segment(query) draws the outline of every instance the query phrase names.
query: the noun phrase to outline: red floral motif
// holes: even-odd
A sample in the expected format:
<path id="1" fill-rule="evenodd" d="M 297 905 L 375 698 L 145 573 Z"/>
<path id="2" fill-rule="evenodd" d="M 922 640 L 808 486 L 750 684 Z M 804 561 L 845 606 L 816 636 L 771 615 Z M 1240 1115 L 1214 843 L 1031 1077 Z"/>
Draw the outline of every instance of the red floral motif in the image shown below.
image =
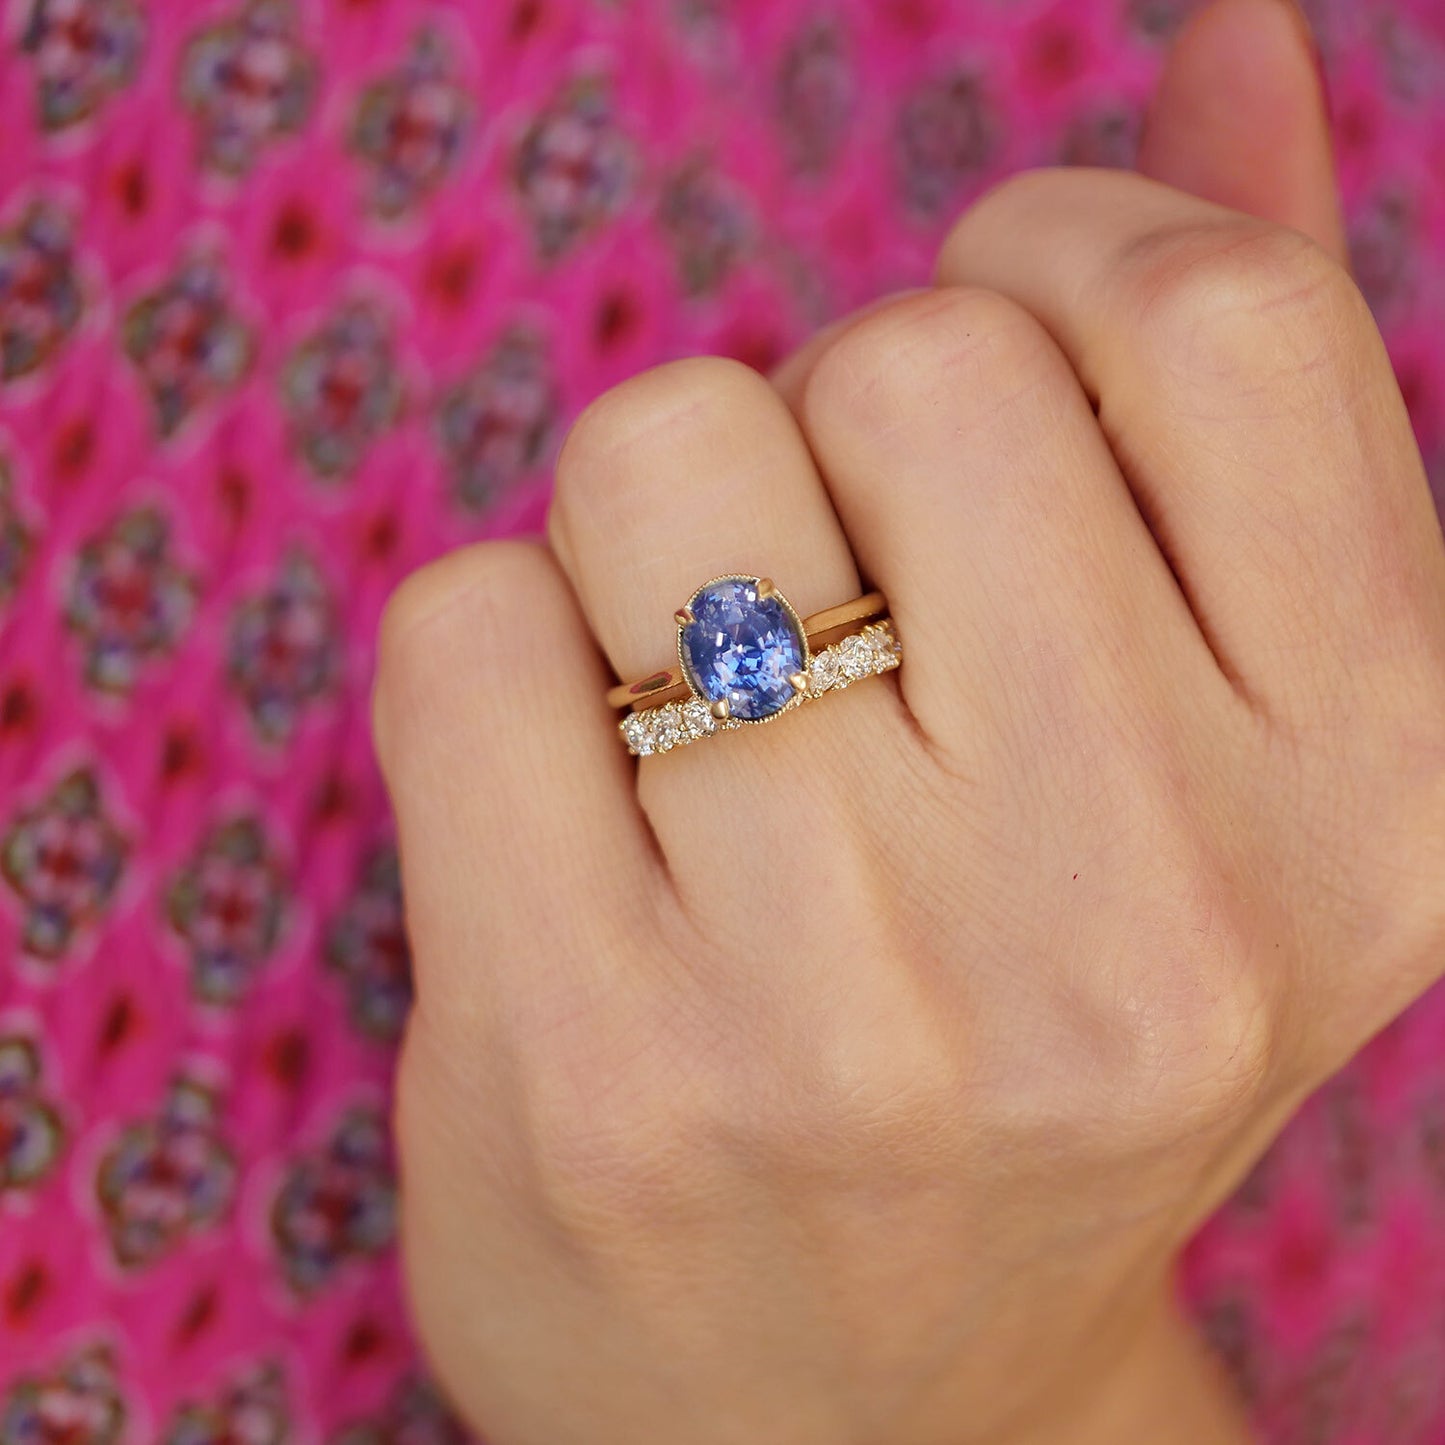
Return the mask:
<path id="1" fill-rule="evenodd" d="M 783 134 L 794 169 L 809 175 L 823 171 L 835 162 L 843 143 L 853 111 L 858 85 L 855 66 L 848 52 L 845 27 L 833 16 L 810 16 L 790 42 L 779 71 L 776 103 Z"/>
<path id="2" fill-rule="evenodd" d="M 148 1266 L 221 1218 L 230 1205 L 236 1173 L 235 1162 L 217 1133 L 218 1097 L 208 1084 L 183 1076 L 172 1085 L 161 1113 L 155 1117 L 127 1127 L 101 1159 L 95 1188 L 112 1251 L 118 1264 L 131 1269 Z"/>
<path id="3" fill-rule="evenodd" d="M 663 185 L 658 211 L 659 221 L 673 244 L 685 290 L 693 294 L 715 290 L 747 249 L 751 222 L 734 187 L 714 168 L 697 159 L 668 177 Z"/>
<path id="4" fill-rule="evenodd" d="M 361 94 L 351 133 L 352 144 L 372 170 L 371 207 L 381 215 L 394 218 L 417 204 L 442 184 L 460 158 L 472 107 L 464 90 L 452 79 L 449 47 L 441 34 L 427 29 L 416 38 L 404 63 L 398 70 L 368 85 Z"/>
<path id="5" fill-rule="evenodd" d="M 49 1173 L 59 1157 L 64 1141 L 64 1131 L 57 1107 L 41 1091 L 41 1061 L 34 1040 L 24 1035 L 0 1034 L 0 1194 L 32 1187 Z"/>
<path id="6" fill-rule="evenodd" d="M 574 84 L 555 104 L 536 118 L 524 133 L 513 162 L 513 178 L 533 225 L 537 248 L 544 257 L 553 258 L 622 209 L 632 182 L 633 150 L 614 122 L 610 87 L 601 78 L 591 77 Z"/>
<path id="7" fill-rule="evenodd" d="M 390 326 L 377 307 L 357 300 L 342 307 L 296 349 L 281 376 L 282 394 L 290 419 L 294 444 L 304 460 L 317 475 L 330 480 L 354 470 L 371 444 L 396 421 L 402 406 L 402 389 Z"/>
<path id="8" fill-rule="evenodd" d="M 7 603 L 18 587 L 34 546 L 34 532 L 17 499 L 13 470 L 7 459 L 0 457 L 0 607 Z"/>
<path id="9" fill-rule="evenodd" d="M 467 510 L 476 511 L 504 497 L 516 483 L 542 465 L 553 438 L 559 408 L 552 371 L 541 337 L 517 326 L 507 332 L 481 364 L 442 395 L 436 418 L 437 434 L 450 469 L 453 496 Z"/>
<path id="10" fill-rule="evenodd" d="M 187 258 L 166 282 L 142 298 L 127 313 L 123 329 L 124 349 L 136 366 L 150 394 L 161 433 L 169 437 L 202 406 L 235 386 L 249 367 L 253 351 L 252 337 L 230 306 L 227 279 L 215 257 L 199 253 Z"/>
<path id="11" fill-rule="evenodd" d="M 909 98 L 898 118 L 897 143 L 900 186 L 905 201 L 916 211 L 932 216 L 956 201 L 965 185 L 985 169 L 999 144 L 999 132 L 992 106 L 986 96 L 982 75 L 959 69 L 930 81 Z"/>
<path id="12" fill-rule="evenodd" d="M 111 1351 L 103 1345 L 76 1353 L 51 1374 L 22 1376 L 0 1400 L 0 1445 L 118 1445 L 126 1424 L 126 1410 L 119 1388 L 116 1367 Z"/>
<path id="13" fill-rule="evenodd" d="M 268 744 L 288 740 L 304 707 L 326 693 L 334 681 L 339 667 L 335 613 L 320 571 L 306 555 L 293 551 L 285 560 L 275 581 L 269 589 L 244 601 L 233 615 L 228 646 L 228 677 L 243 702 L 257 735 Z"/>
<path id="14" fill-rule="evenodd" d="M 137 72 L 145 35 L 144 16 L 133 0 L 34 0 L 22 39 L 22 49 L 32 56 L 36 75 L 37 106 L 43 127 L 55 131 L 88 119 L 116 91 L 130 83 Z"/>
<path id="15" fill-rule="evenodd" d="M 0 383 L 28 375 L 47 363 L 77 326 L 82 312 L 82 295 L 75 262 L 70 219 L 57 207 L 43 200 L 29 203 L 12 225 L 0 231 Z"/>
<path id="16" fill-rule="evenodd" d="M 395 1189 L 383 1117 L 369 1109 L 357 1108 L 343 1115 L 324 1147 L 299 1159 L 290 1169 L 271 1210 L 272 1233 L 284 1274 L 295 1290 L 308 1294 L 325 1286 L 348 1264 L 376 1253 L 391 1243 L 395 1226 Z"/>
<path id="17" fill-rule="evenodd" d="M 163 1445 L 285 1445 L 292 1438 L 283 1378 L 279 1367 L 268 1363 L 242 1374 L 212 1402 L 185 1404 L 176 1412 L 163 1438 Z"/>
<path id="18" fill-rule="evenodd" d="M 423 1378 L 411 1377 L 401 1381 L 384 1411 L 374 1418 L 346 1427 L 331 1439 L 330 1445 L 466 1445 L 470 1437 L 450 1411 L 435 1388 Z"/>
<path id="19" fill-rule="evenodd" d="M 126 692 L 134 685 L 143 665 L 169 653 L 191 617 L 195 592 L 194 582 L 170 560 L 169 522 L 158 509 L 147 507 L 123 514 L 105 532 L 80 547 L 67 598 L 66 620 L 83 643 L 85 677 L 91 686 L 103 691 Z"/>
<path id="20" fill-rule="evenodd" d="M 82 929 L 102 916 L 112 900 L 120 879 L 128 847 L 124 837 L 102 812 L 99 786 L 93 771 L 82 767 L 63 778 L 40 804 L 21 811 L 0 843 L 0 872 L 24 908 L 23 944 L 33 956 L 52 960 L 66 953 Z"/>
<path id="21" fill-rule="evenodd" d="M 299 40 L 295 7 L 287 0 L 250 0 L 233 17 L 199 31 L 186 49 L 181 72 L 181 94 L 198 125 L 201 155 L 207 167 L 238 175 L 250 169 L 267 143 L 301 130 L 310 112 L 317 83 L 316 65 Z"/>
<path id="22" fill-rule="evenodd" d="M 346 982 L 350 1018 L 363 1033 L 382 1040 L 398 1038 L 412 997 L 410 955 L 402 912 L 398 856 L 393 846 L 376 851 L 366 862 L 358 888 L 334 923 L 328 936 L 327 961 Z"/>
<path id="23" fill-rule="evenodd" d="M 232 1005 L 239 999 L 275 947 L 282 928 L 286 890 L 285 872 L 271 849 L 259 820 L 242 816 L 219 825 L 209 835 L 199 852 L 175 879 L 166 898 L 169 922 L 190 949 L 192 986 L 197 997 L 208 1004 Z"/>

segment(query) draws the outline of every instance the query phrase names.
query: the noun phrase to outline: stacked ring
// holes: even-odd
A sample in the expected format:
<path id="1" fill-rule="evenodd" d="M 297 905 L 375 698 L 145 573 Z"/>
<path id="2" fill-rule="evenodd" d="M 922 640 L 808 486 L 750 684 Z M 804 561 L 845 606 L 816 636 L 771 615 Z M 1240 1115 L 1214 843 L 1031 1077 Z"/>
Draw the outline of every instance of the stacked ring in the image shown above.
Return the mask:
<path id="1" fill-rule="evenodd" d="M 659 753 L 721 732 L 772 720 L 806 701 L 900 666 L 901 647 L 882 594 L 875 592 L 802 619 L 768 578 L 730 573 L 702 585 L 676 613 L 678 665 L 610 690 L 609 705 L 633 709 L 618 725 L 623 740 L 635 757 Z"/>

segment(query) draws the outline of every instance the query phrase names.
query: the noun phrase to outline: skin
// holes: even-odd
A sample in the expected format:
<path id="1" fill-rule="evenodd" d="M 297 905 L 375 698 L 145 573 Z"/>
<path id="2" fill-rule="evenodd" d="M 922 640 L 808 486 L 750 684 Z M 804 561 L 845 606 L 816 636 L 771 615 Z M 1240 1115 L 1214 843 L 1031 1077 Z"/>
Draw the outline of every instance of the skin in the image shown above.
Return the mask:
<path id="1" fill-rule="evenodd" d="M 1190 27 L 1165 76 L 1139 175 L 1046 171 L 1011 180 L 963 216 L 942 250 L 935 288 L 888 300 L 822 335 L 769 381 L 711 357 L 655 369 L 602 396 L 578 421 L 559 460 L 549 547 L 494 543 L 448 556 L 407 581 L 385 614 L 375 706 L 377 750 L 396 806 L 418 994 L 398 1081 L 406 1266 L 417 1321 L 442 1384 L 494 1444 L 1081 1445 L 1132 1438 L 1219 1445 L 1248 1438 L 1231 1400 L 1170 1299 L 1175 1255 L 1310 1091 L 1438 976 L 1445 939 L 1445 547 L 1381 339 L 1346 272 L 1317 82 L 1297 21 L 1275 0 L 1222 0 Z M 672 611 L 706 577 L 742 569 L 770 574 L 803 614 L 880 585 L 907 647 L 903 669 L 760 727 L 635 763 L 618 743 L 604 688 L 666 661 Z M 1296 130 L 1289 160 L 1245 154 L 1253 129 L 1200 141 L 1213 84 Z M 1274 60 L 1262 73 L 1230 62 L 1243 23 Z"/>

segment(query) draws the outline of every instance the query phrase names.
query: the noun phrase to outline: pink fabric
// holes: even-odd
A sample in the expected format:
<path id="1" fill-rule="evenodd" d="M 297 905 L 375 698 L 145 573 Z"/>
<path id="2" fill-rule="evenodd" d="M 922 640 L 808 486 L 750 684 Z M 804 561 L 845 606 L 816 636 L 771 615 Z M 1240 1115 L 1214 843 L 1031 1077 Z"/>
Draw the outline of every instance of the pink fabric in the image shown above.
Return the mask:
<path id="1" fill-rule="evenodd" d="M 440 1441 L 459 1437 L 420 1368 L 398 1297 L 386 1109 L 408 978 L 387 812 L 368 746 L 367 708 L 373 632 L 384 596 L 405 571 L 461 541 L 536 528 L 565 421 L 592 396 L 643 366 L 686 353 L 721 350 L 765 366 L 824 320 L 889 288 L 921 283 L 949 218 L 985 184 L 1024 165 L 1059 160 L 1125 163 L 1180 0 L 590 0 L 17 0 L 0 50 L 0 1442 Z M 1190 1297 L 1245 1385 L 1267 1439 L 1361 1445 L 1445 1441 L 1445 992 L 1436 992 L 1318 1097 L 1192 1251 Z M 1437 0 L 1319 0 L 1359 273 L 1389 338 L 1437 486 L 1445 481 L 1445 21 Z"/>

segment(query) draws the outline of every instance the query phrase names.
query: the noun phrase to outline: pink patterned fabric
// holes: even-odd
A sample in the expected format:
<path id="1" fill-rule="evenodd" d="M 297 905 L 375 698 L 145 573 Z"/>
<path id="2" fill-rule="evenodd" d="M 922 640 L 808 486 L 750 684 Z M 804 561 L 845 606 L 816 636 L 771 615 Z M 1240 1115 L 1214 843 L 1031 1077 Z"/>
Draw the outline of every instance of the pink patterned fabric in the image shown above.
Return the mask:
<path id="1" fill-rule="evenodd" d="M 409 983 L 387 812 L 368 746 L 371 637 L 386 593 L 407 570 L 461 541 L 536 528 L 560 432 L 586 400 L 639 368 L 685 353 L 720 350 L 764 367 L 824 320 L 891 287 L 922 282 L 949 218 L 988 182 L 1033 162 L 1128 163 L 1141 109 L 1184 0 L 294 0 L 15 0 L 0 53 L 0 1445 L 460 1439 L 419 1364 L 398 1300 L 386 1102 Z M 1445 993 L 1437 990 L 1322 1093 L 1193 1249 L 1188 1288 L 1273 1441 L 1438 1445 L 1445 1435 Z M 1445 486 L 1445 22 L 1437 0 L 1318 0 L 1359 275 L 1388 335 L 1437 486 Z"/>

